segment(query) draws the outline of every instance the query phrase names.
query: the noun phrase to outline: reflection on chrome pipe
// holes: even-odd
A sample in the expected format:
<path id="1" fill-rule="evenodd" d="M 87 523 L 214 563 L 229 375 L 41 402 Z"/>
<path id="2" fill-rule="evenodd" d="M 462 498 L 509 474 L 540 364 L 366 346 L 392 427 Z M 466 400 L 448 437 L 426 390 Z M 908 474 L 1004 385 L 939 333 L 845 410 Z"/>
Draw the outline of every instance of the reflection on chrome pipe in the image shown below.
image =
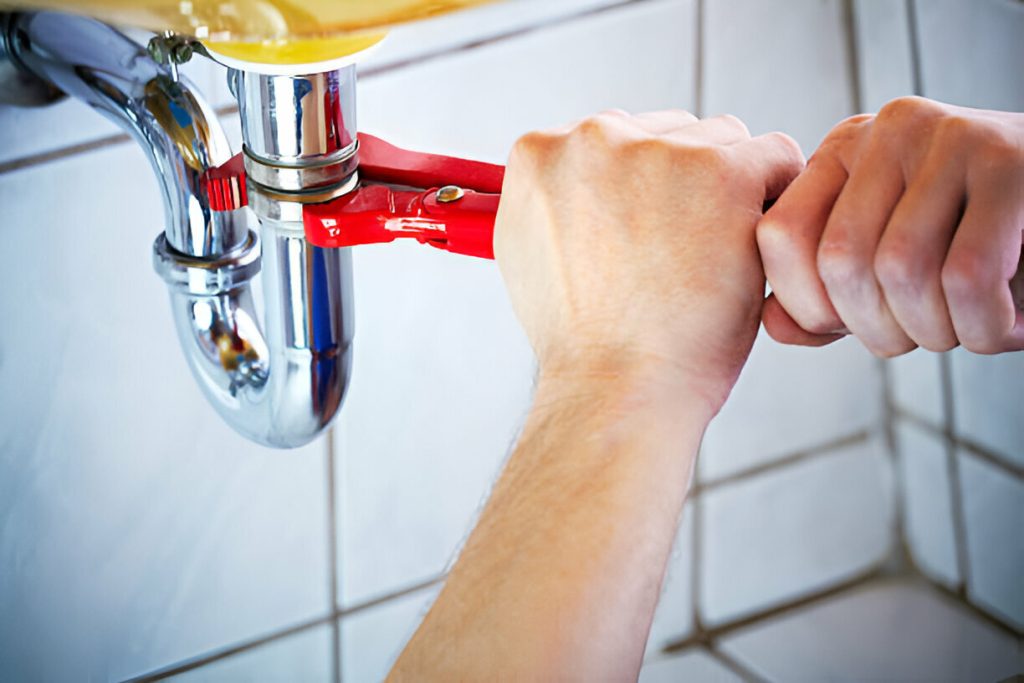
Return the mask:
<path id="1" fill-rule="evenodd" d="M 226 162 L 232 154 L 214 113 L 186 79 L 173 80 L 168 70 L 151 59 L 144 48 L 105 24 L 90 19 L 57 13 L 15 14 L 5 32 L 11 58 L 35 75 L 99 111 L 131 133 L 147 153 L 159 183 L 166 215 L 165 229 L 172 246 L 181 253 L 199 257 L 209 257 L 228 252 L 245 241 L 248 231 L 244 220 L 233 214 L 220 214 L 210 211 L 199 179 L 207 168 Z"/>
<path id="2" fill-rule="evenodd" d="M 265 223 L 262 232 L 262 281 L 265 303 L 265 336 L 260 333 L 248 281 L 253 275 L 255 246 L 244 248 L 216 265 L 211 272 L 203 265 L 168 258 L 159 241 L 155 249 L 155 265 L 171 286 L 172 311 L 183 348 L 194 350 L 187 354 L 191 371 L 218 412 L 240 433 L 257 442 L 276 447 L 296 447 L 308 442 L 327 426 L 340 407 L 351 370 L 351 346 L 353 337 L 351 256 L 348 250 L 323 250 L 307 243 L 302 233 Z"/>
<path id="3" fill-rule="evenodd" d="M 202 179 L 208 168 L 224 163 L 232 156 L 225 136 L 212 110 L 185 79 L 177 79 L 138 45 L 103 23 L 70 15 L 43 13 L 0 16 L 5 51 L 16 65 L 104 113 L 134 135 L 148 155 L 161 187 L 167 228 L 154 245 L 154 266 L 169 284 L 174 322 L 191 371 L 215 409 L 241 434 L 263 444 L 292 448 L 311 441 L 331 422 L 341 403 L 349 379 L 353 328 L 351 258 L 347 250 L 322 250 L 306 243 L 299 220 L 275 220 L 265 212 L 260 217 L 260 238 L 249 229 L 246 209 L 230 212 L 211 212 Z M 263 331 L 259 324 L 251 289 L 261 265 L 265 304 Z"/>
<path id="4" fill-rule="evenodd" d="M 232 90 L 238 100 L 244 141 L 245 167 L 249 179 L 277 191 L 302 193 L 343 184 L 357 169 L 357 137 L 355 105 L 356 70 L 354 64 L 334 71 L 294 76 L 268 75 L 244 71 L 230 71 L 229 81 Z"/>

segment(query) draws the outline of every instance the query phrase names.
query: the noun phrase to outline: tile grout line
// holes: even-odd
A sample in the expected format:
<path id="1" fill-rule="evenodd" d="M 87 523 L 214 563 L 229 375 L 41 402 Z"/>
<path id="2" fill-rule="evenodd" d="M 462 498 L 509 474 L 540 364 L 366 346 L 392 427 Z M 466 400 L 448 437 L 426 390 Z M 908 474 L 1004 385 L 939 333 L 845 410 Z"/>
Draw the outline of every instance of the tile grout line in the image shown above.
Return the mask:
<path id="1" fill-rule="evenodd" d="M 702 492 L 741 482 L 759 475 L 789 466 L 813 458 L 829 454 L 833 451 L 860 444 L 869 440 L 872 434 L 872 429 L 863 429 L 857 432 L 774 458 L 768 462 L 746 468 L 737 472 L 699 483 L 695 486 L 695 490 Z"/>
<path id="2" fill-rule="evenodd" d="M 748 683 L 768 683 L 768 681 L 731 654 L 722 649 L 717 643 L 713 642 L 704 647 L 708 654 L 726 668 Z"/>
<path id="3" fill-rule="evenodd" d="M 1003 631 L 1007 634 L 1020 639 L 1023 633 L 1017 627 L 985 609 L 961 597 L 958 591 L 926 577 L 925 584 L 933 591 L 949 602 L 954 603 L 957 607 L 966 609 L 978 618 Z"/>
<path id="4" fill-rule="evenodd" d="M 443 572 L 434 576 L 415 583 L 393 592 L 384 594 L 368 599 L 349 608 L 337 610 L 335 616 L 339 618 L 349 617 L 372 608 L 410 595 L 417 592 L 437 585 L 444 582 L 447 577 L 447 573 Z"/>
<path id="5" fill-rule="evenodd" d="M 943 417 L 945 425 L 945 432 L 943 442 L 947 463 L 951 501 L 951 510 L 954 535 L 956 545 L 957 565 L 959 577 L 957 592 L 961 599 L 968 601 L 967 588 L 970 577 L 969 561 L 967 551 L 967 537 L 963 506 L 962 485 L 955 441 L 950 437 L 955 431 L 955 421 L 952 382 L 951 358 L 948 352 L 940 356 L 940 373 L 943 403 Z"/>
<path id="6" fill-rule="evenodd" d="M 408 67 L 431 62 L 446 57 L 471 51 L 546 30 L 570 24 L 614 11 L 630 9 L 634 6 L 661 1 L 657 0 L 621 0 L 614 3 L 586 9 L 549 20 L 538 22 L 486 38 L 471 40 L 368 69 L 359 73 L 359 79 L 367 79 L 401 70 Z M 74 156 L 130 142 L 131 136 L 121 133 L 22 157 L 0 163 L 0 176 L 6 174 Z M 219 117 L 238 113 L 238 104 L 228 104 L 213 109 Z"/>
<path id="7" fill-rule="evenodd" d="M 338 533 L 336 495 L 336 456 L 336 429 L 332 426 L 327 433 L 325 441 L 326 451 L 325 456 L 327 488 L 327 544 L 330 614 L 335 614 L 338 609 Z M 341 683 L 341 648 L 340 625 L 337 619 L 331 619 L 331 680 L 335 683 Z"/>
<path id="8" fill-rule="evenodd" d="M 923 73 L 920 55 L 920 37 L 916 5 L 915 0 L 905 0 L 905 7 L 907 20 L 910 48 L 912 85 L 913 93 L 918 96 L 923 96 Z"/>
<path id="9" fill-rule="evenodd" d="M 894 410 L 897 417 L 942 440 L 949 440 L 958 448 L 966 451 L 986 463 L 998 469 L 1004 474 L 1019 480 L 1024 480 L 1024 468 L 1007 460 L 1005 456 L 989 449 L 969 439 L 954 434 L 907 410 L 897 406 Z"/>
<path id="10" fill-rule="evenodd" d="M 695 11 L 695 48 L 694 71 L 694 99 L 695 115 L 699 118 L 703 118 L 705 114 L 704 62 L 705 48 L 706 13 L 705 0 L 696 0 Z"/>
<path id="11" fill-rule="evenodd" d="M 846 59 L 846 66 L 849 78 L 850 97 L 854 115 L 863 112 L 864 108 L 863 101 L 863 92 L 862 75 L 860 66 L 858 36 L 856 21 L 856 11 L 854 5 L 854 0 L 843 0 L 842 9 Z"/>
<path id="12" fill-rule="evenodd" d="M 34 154 L 0 163 L 0 176 L 10 173 L 79 155 L 119 145 L 131 141 L 130 135 L 125 134 L 116 134 L 44 152 Z"/>
<path id="13" fill-rule="evenodd" d="M 126 683 L 157 681 L 194 670 L 207 665 L 257 648 L 287 637 L 299 634 L 317 627 L 329 624 L 335 618 L 335 614 L 328 614 L 255 638 L 228 646 L 171 664 L 142 675 L 125 679 Z"/>
<path id="14" fill-rule="evenodd" d="M 56 161 L 112 147 L 131 142 L 133 137 L 126 133 L 119 133 L 47 151 L 29 155 L 0 163 L 0 175 L 14 172 Z M 232 115 L 239 111 L 236 103 L 215 108 L 214 112 L 218 117 Z"/>
<path id="15" fill-rule="evenodd" d="M 907 521 L 906 479 L 903 467 L 903 455 L 896 433 L 896 416 L 892 386 L 892 374 L 889 360 L 878 359 L 882 377 L 882 400 L 884 408 L 882 429 L 893 480 L 894 510 L 890 558 L 901 567 L 916 571 L 918 565 L 913 561 L 907 532 Z"/>
<path id="16" fill-rule="evenodd" d="M 431 587 L 444 581 L 445 575 L 439 574 L 391 593 L 372 598 L 347 609 L 336 609 L 328 614 L 248 640 L 243 641 L 184 660 L 126 680 L 126 683 L 132 683 L 146 681 L 156 681 L 197 669 L 212 663 L 231 657 L 320 626 L 328 625 L 339 620 Z"/>
<path id="17" fill-rule="evenodd" d="M 666 654 L 677 653 L 691 646 L 705 646 L 709 643 L 717 641 L 733 632 L 771 618 L 782 616 L 800 608 L 812 605 L 830 598 L 835 597 L 879 579 L 901 574 L 892 572 L 886 568 L 886 558 L 849 578 L 824 589 L 804 595 L 784 603 L 743 616 L 686 636 L 663 647 L 661 652 Z"/>

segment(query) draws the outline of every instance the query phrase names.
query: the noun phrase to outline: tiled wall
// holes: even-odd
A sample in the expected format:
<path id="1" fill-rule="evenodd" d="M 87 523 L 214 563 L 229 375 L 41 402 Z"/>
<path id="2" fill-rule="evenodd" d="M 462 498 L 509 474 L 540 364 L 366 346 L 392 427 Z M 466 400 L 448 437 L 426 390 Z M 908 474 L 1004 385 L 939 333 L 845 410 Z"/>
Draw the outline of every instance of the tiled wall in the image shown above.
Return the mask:
<path id="1" fill-rule="evenodd" d="M 75 102 L 40 111 L 0 108 L 0 250 L 9 257 L 0 278 L 0 680 L 108 680 L 160 671 L 188 680 L 372 680 L 380 678 L 413 630 L 487 494 L 528 407 L 534 364 L 493 265 L 408 245 L 361 248 L 355 253 L 357 338 L 354 383 L 333 435 L 297 452 L 273 452 L 247 444 L 219 421 L 194 387 L 174 338 L 163 285 L 149 267 L 149 249 L 162 213 L 144 157 L 113 126 Z M 883 365 L 850 339 L 822 350 L 785 348 L 761 337 L 728 405 L 709 430 L 649 643 L 644 680 L 789 679 L 834 673 L 897 677 L 914 658 L 992 679 L 1012 668 L 1024 622 L 1024 420 L 1024 355 L 914 354 Z M 517 135 L 614 106 L 639 111 L 674 107 L 742 116 L 755 134 L 779 128 L 793 134 L 808 153 L 838 119 L 913 91 L 964 104 L 1024 110 L 1018 65 L 1024 62 L 1024 10 L 1016 0 L 798 0 L 516 0 L 398 30 L 361 71 L 360 128 L 407 146 L 501 161 Z M 236 129 L 220 68 L 200 63 L 189 68 Z M 949 623 L 942 642 L 905 634 L 921 624 Z M 879 652 L 859 659 L 836 643 L 859 639 Z M 822 654 L 818 670 L 798 668 L 808 647 Z M 905 584 L 918 569 L 940 589 Z"/>

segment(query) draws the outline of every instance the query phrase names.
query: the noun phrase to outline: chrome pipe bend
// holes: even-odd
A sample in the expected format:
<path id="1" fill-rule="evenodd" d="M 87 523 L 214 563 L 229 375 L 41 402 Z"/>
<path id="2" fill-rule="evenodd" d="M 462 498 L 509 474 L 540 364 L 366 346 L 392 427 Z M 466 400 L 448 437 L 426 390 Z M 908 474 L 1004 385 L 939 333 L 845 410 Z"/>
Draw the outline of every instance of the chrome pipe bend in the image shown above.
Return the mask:
<path id="1" fill-rule="evenodd" d="M 154 266 L 169 284 L 176 328 L 193 375 L 214 407 L 239 433 L 258 443 L 281 448 L 299 447 L 316 437 L 330 423 L 342 403 L 351 372 L 353 326 L 351 257 L 348 250 L 326 250 L 311 246 L 302 233 L 263 223 L 261 242 L 253 236 L 239 251 L 225 256 L 212 267 L 205 262 L 185 259 L 172 252 L 163 236 L 154 245 Z M 266 336 L 260 333 L 250 283 L 262 261 Z"/>
<path id="2" fill-rule="evenodd" d="M 247 211 L 212 212 L 202 181 L 203 173 L 231 158 L 230 147 L 214 112 L 186 79 L 173 77 L 168 69 L 152 60 L 144 48 L 105 24 L 78 16 L 46 12 L 9 16 L 3 26 L 5 52 L 19 67 L 98 110 L 132 134 L 146 152 L 159 182 L 165 213 L 165 231 L 154 244 L 154 266 L 168 283 L 175 326 L 189 366 L 207 399 L 237 432 L 261 444 L 278 447 L 296 447 L 311 441 L 331 422 L 342 402 L 350 375 L 353 328 L 351 258 L 347 250 L 323 250 L 306 243 L 299 224 L 260 219 L 260 239 L 250 230 Z M 265 303 L 262 329 L 252 295 L 253 279 L 261 269 Z"/>

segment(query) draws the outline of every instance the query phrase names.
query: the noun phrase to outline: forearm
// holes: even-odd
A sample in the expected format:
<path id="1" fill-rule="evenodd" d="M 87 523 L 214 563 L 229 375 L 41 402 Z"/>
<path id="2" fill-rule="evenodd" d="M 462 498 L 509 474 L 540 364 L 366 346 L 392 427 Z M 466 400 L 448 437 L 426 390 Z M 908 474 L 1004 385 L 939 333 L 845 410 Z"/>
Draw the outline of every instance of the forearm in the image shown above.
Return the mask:
<path id="1" fill-rule="evenodd" d="M 497 674 L 512 679 L 635 679 L 701 435 L 710 415 L 705 402 L 677 382 L 658 377 L 644 379 L 602 378 L 582 379 L 541 378 L 531 413 L 521 438 L 440 597 L 396 665 L 391 678 L 423 680 L 473 680 L 493 678 Z"/>

